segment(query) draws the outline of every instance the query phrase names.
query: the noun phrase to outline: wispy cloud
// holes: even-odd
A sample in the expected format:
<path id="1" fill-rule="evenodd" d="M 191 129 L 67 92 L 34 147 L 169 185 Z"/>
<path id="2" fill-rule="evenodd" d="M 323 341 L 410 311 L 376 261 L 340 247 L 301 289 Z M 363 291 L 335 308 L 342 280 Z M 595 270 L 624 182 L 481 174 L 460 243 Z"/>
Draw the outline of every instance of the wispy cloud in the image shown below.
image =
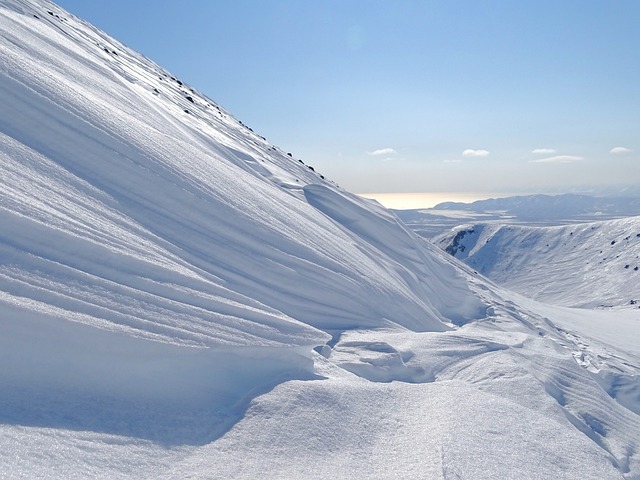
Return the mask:
<path id="1" fill-rule="evenodd" d="M 552 154 L 556 152 L 556 150 L 555 149 L 545 148 L 537 148 L 532 151 L 533 154 Z"/>
<path id="2" fill-rule="evenodd" d="M 386 156 L 393 155 L 397 153 L 393 148 L 380 148 L 382 149 L 377 149 L 366 153 L 369 155 L 374 156 Z"/>
<path id="3" fill-rule="evenodd" d="M 628 148 L 620 146 L 619 146 L 611 149 L 609 153 L 614 154 L 621 154 L 630 153 L 632 150 Z"/>
<path id="4" fill-rule="evenodd" d="M 584 160 L 584 157 L 579 156 L 567 155 L 559 155 L 557 156 L 547 157 L 539 159 L 531 160 L 530 159 L 530 163 L 571 163 L 578 162 Z"/>
<path id="5" fill-rule="evenodd" d="M 480 150 L 469 149 L 467 149 L 462 152 L 463 157 L 486 157 L 491 153 L 487 150 L 479 149 Z"/>
<path id="6" fill-rule="evenodd" d="M 448 164 L 449 163 L 462 163 L 462 160 L 458 159 L 446 159 L 445 161 L 444 159 L 442 163 Z"/>

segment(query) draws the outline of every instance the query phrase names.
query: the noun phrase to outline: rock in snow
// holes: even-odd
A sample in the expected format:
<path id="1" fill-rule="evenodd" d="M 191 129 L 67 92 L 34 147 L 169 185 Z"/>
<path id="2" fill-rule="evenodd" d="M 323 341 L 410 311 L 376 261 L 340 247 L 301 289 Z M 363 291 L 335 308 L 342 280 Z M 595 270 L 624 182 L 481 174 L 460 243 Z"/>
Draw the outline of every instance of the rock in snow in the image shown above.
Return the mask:
<path id="1" fill-rule="evenodd" d="M 640 478 L 639 356 L 623 342 L 600 339 L 602 321 L 614 326 L 619 318 L 607 311 L 584 334 L 572 311 L 542 305 L 495 286 L 410 231 L 388 210 L 343 190 L 253 132 L 219 106 L 160 67 L 47 0 L 0 0 L 0 477 L 5 478 L 555 478 Z M 624 322 L 640 322 L 638 314 Z"/>

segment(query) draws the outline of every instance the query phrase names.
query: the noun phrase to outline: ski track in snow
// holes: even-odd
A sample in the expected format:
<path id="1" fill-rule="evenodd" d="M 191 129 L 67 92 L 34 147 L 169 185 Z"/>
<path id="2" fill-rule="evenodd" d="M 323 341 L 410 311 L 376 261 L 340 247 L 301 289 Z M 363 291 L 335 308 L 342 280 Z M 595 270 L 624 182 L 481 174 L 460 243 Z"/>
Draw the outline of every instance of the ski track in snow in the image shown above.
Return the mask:
<path id="1" fill-rule="evenodd" d="M 498 287 L 408 230 L 394 215 L 377 204 L 345 192 L 307 166 L 273 146 L 205 96 L 160 67 L 46 0 L 0 0 L 0 437 L 0 478 L 325 478 L 329 477 L 469 479 L 535 478 L 640 479 L 640 398 L 637 311 L 580 311 L 541 304 Z"/>

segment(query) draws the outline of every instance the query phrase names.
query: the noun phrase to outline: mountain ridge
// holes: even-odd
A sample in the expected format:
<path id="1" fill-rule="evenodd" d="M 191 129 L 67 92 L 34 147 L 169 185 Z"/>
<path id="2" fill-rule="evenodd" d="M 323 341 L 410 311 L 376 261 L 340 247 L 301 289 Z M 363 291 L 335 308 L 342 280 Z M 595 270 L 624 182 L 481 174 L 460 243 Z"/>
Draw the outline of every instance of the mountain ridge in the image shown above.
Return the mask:
<path id="1" fill-rule="evenodd" d="M 533 195 L 515 196 L 482 200 L 469 203 L 457 202 L 443 202 L 433 207 L 434 210 L 466 210 L 478 213 L 489 213 L 502 212 L 503 215 L 515 217 L 521 220 L 532 221 L 547 220 L 545 221 L 558 220 L 578 219 L 582 217 L 594 217 L 631 216 L 640 215 L 640 198 L 624 196 L 598 196 L 575 194 L 562 194 L 556 195 L 537 194 Z"/>
<path id="2" fill-rule="evenodd" d="M 531 298 L 553 304 L 583 308 L 595 308 L 633 306 L 640 302 L 640 217 L 630 217 L 623 219 L 548 227 L 484 223 L 462 226 L 434 238 L 434 242 L 449 253 L 499 284 Z"/>

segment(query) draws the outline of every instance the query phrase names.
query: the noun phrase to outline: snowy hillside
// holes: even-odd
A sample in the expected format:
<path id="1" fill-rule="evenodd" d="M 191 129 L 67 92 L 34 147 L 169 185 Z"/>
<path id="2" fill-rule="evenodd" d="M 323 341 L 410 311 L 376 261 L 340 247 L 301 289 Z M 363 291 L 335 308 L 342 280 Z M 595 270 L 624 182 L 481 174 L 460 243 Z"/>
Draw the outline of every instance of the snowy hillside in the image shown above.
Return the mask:
<path id="1" fill-rule="evenodd" d="M 531 302 L 492 285 L 406 228 L 390 211 L 338 188 L 309 166 L 278 149 L 184 81 L 46 0 L 0 0 L 0 478 L 465 478 L 640 478 L 640 353 L 616 336 L 602 340 L 597 318 L 583 334 L 571 312 Z M 640 319 L 634 310 L 623 319 L 601 312 L 605 320 L 631 326 Z"/>
<path id="2" fill-rule="evenodd" d="M 461 226 L 433 241 L 454 256 L 497 283 L 528 297 L 553 304 L 586 308 L 640 305 L 640 216 L 625 219 L 552 227 L 530 227 L 518 225 L 484 224 Z"/>

